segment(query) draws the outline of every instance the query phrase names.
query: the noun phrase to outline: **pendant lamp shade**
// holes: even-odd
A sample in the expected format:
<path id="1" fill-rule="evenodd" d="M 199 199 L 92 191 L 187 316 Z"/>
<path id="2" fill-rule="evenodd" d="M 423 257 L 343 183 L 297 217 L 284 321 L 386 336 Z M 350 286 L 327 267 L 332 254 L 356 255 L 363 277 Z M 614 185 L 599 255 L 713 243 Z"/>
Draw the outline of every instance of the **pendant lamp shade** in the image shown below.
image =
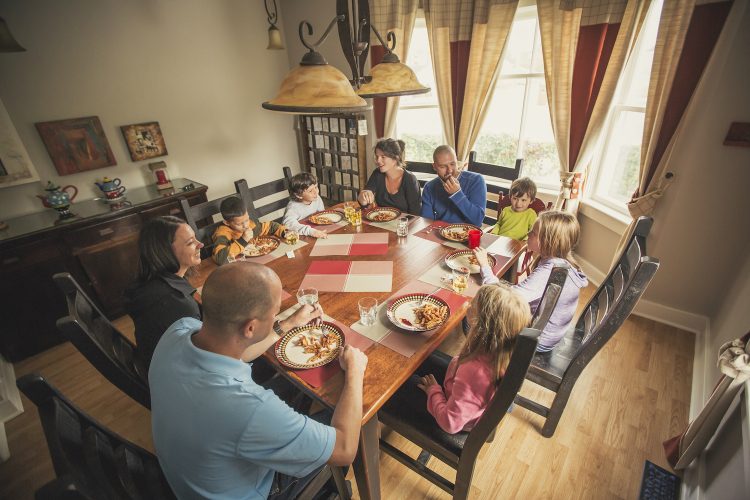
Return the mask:
<path id="1" fill-rule="evenodd" d="M 289 72 L 282 82 L 277 96 L 273 99 L 262 104 L 263 108 L 275 111 L 310 114 L 319 113 L 359 112 L 369 109 L 367 102 L 355 93 L 350 82 L 343 73 L 334 67 L 326 64 L 306 65 L 302 64 Z"/>
<path id="2" fill-rule="evenodd" d="M 268 44 L 267 49 L 272 50 L 282 50 L 285 48 L 283 44 L 281 34 L 279 29 L 275 26 L 271 25 L 268 30 Z"/>
<path id="3" fill-rule="evenodd" d="M 426 93 L 431 90 L 419 82 L 413 70 L 403 63 L 397 62 L 382 62 L 371 69 L 371 80 L 367 83 L 363 84 L 357 91 L 358 95 L 365 98 L 376 97 L 388 97 Z"/>
<path id="4" fill-rule="evenodd" d="M 26 51 L 14 38 L 11 33 L 4 19 L 0 17 L 0 52 L 22 52 Z"/>

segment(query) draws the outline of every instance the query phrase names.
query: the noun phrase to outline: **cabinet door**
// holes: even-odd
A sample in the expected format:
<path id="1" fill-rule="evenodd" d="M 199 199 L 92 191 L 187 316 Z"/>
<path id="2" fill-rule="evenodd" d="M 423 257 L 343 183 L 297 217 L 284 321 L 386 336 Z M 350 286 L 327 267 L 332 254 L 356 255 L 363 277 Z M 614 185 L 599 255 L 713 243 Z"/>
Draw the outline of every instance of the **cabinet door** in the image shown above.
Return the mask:
<path id="1" fill-rule="evenodd" d="M 45 239 L 0 251 L 0 353 L 10 361 L 15 362 L 66 340 L 58 331 L 55 324 L 57 319 L 68 314 L 64 297 L 52 280 L 52 274 L 66 271 L 65 260 L 58 239 Z"/>

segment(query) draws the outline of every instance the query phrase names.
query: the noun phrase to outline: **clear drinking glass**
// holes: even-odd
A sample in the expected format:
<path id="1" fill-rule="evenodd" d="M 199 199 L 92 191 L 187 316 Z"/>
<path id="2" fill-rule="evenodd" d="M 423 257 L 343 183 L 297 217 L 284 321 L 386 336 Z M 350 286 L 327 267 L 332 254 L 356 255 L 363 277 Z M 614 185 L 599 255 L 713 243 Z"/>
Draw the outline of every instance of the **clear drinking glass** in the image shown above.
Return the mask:
<path id="1" fill-rule="evenodd" d="M 344 205 L 344 209 L 345 219 L 351 224 L 353 224 L 353 215 L 355 211 L 355 209 L 352 203 L 345 203 Z"/>
<path id="2" fill-rule="evenodd" d="M 469 269 L 462 267 L 463 268 L 453 269 L 452 272 L 452 287 L 455 292 L 460 294 L 466 289 L 468 285 L 469 274 Z"/>
<path id="3" fill-rule="evenodd" d="M 397 228 L 397 236 L 402 237 L 406 237 L 408 234 L 408 218 L 406 217 L 401 217 L 399 220 Z"/>
<path id="4" fill-rule="evenodd" d="M 297 291 L 297 300 L 300 305 L 310 304 L 311 305 L 315 305 L 318 301 L 318 290 L 315 288 L 302 288 Z"/>
<path id="5" fill-rule="evenodd" d="M 356 226 L 360 226 L 362 223 L 362 213 L 361 209 L 355 208 L 354 207 L 354 211 L 352 215 L 352 222 L 351 220 L 352 225 Z"/>
<path id="6" fill-rule="evenodd" d="M 358 305 L 360 317 L 360 323 L 365 326 L 370 326 L 376 323 L 378 300 L 371 297 L 364 297 L 358 301 Z"/>

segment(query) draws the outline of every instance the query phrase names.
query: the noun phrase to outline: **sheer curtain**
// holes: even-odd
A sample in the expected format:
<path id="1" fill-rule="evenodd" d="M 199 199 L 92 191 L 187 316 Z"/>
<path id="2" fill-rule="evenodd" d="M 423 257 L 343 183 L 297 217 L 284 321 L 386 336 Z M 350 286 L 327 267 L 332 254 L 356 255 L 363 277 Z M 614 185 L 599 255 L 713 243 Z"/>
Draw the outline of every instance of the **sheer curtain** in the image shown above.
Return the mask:
<path id="1" fill-rule="evenodd" d="M 471 1 L 423 0 L 424 8 L 441 117 L 445 137 L 456 150 L 459 161 L 466 162 L 471 149 L 475 143 L 500 71 L 500 61 L 518 4 L 518 0 L 475 0 Z"/>
<path id="2" fill-rule="evenodd" d="M 566 207 L 574 211 L 576 206 L 568 203 L 575 172 L 583 172 L 588 165 L 611 104 L 617 84 L 647 11 L 649 0 L 537 0 L 537 5 L 546 85 L 553 130 L 559 157 L 561 185 L 555 208 Z"/>

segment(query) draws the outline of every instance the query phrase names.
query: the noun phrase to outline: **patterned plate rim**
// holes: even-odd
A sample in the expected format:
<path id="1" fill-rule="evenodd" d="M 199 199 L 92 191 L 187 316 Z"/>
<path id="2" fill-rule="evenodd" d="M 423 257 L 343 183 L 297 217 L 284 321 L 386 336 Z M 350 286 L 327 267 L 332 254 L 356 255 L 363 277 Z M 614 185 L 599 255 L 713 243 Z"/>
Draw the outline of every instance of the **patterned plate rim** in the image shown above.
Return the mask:
<path id="1" fill-rule="evenodd" d="M 451 259 L 460 255 L 473 253 L 472 250 L 466 250 L 460 249 L 449 253 L 445 256 L 444 261 L 446 265 L 451 269 L 455 269 L 450 262 Z M 490 262 L 490 267 L 494 268 L 497 263 L 497 259 L 491 254 L 488 254 L 488 259 Z M 465 267 L 464 265 L 460 267 Z M 476 274 L 475 272 L 471 274 Z"/>
<path id="2" fill-rule="evenodd" d="M 312 224 L 319 225 L 326 225 L 335 224 L 342 221 L 344 217 L 343 214 L 335 210 L 323 210 L 325 211 L 320 211 L 313 214 L 307 217 L 307 221 Z M 327 214 L 336 215 L 338 218 L 338 220 L 325 223 L 315 223 L 310 220 L 310 216 L 311 217 L 322 215 L 326 215 Z"/>
<path id="3" fill-rule="evenodd" d="M 450 224 L 439 229 L 439 233 L 441 237 L 449 241 L 458 242 L 460 243 L 468 241 L 468 231 L 473 229 L 482 231 L 479 227 L 470 224 L 460 223 L 456 223 L 454 224 Z M 453 228 L 467 228 L 467 235 L 466 239 L 458 240 L 447 237 L 444 233 Z"/>
<path id="4" fill-rule="evenodd" d="M 288 359 L 284 350 L 287 344 L 295 337 L 299 334 L 320 327 L 317 325 L 306 325 L 294 328 L 285 334 L 276 344 L 274 352 L 277 359 L 284 366 L 295 369 L 307 369 L 316 368 L 327 364 L 336 359 L 341 348 L 345 342 L 345 337 L 343 331 L 336 324 L 325 321 L 321 323 L 327 330 L 335 334 L 339 337 L 339 344 L 337 349 L 326 359 L 321 360 L 311 364 L 301 364 L 293 362 Z"/>
<path id="5" fill-rule="evenodd" d="M 441 323 L 430 329 L 426 329 L 415 325 L 406 325 L 400 322 L 395 316 L 395 308 L 402 303 L 409 302 L 413 302 L 422 298 L 428 295 L 427 293 L 410 293 L 394 298 L 388 305 L 386 313 L 387 316 L 393 325 L 401 329 L 418 332 L 422 332 L 436 329 L 443 325 L 450 316 L 451 312 L 450 307 L 445 300 L 434 295 L 431 296 L 426 299 L 429 302 L 437 303 L 447 308 L 447 312 Z"/>
<path id="6" fill-rule="evenodd" d="M 398 208 L 392 207 L 376 207 L 365 211 L 364 216 L 368 221 L 372 222 L 381 223 L 390 222 L 394 220 L 400 216 L 401 212 Z M 376 221 L 370 218 L 370 215 L 374 213 L 382 211 L 394 213 L 396 214 L 390 219 L 385 221 Z"/>
<path id="7" fill-rule="evenodd" d="M 261 257 L 267 255 L 275 250 L 279 247 L 280 243 L 280 239 L 274 236 L 268 235 L 264 235 L 262 236 L 258 236 L 251 241 L 264 240 L 270 240 L 275 242 L 275 246 L 266 252 L 256 255 L 248 255 L 243 252 L 244 258 L 252 258 Z"/>

